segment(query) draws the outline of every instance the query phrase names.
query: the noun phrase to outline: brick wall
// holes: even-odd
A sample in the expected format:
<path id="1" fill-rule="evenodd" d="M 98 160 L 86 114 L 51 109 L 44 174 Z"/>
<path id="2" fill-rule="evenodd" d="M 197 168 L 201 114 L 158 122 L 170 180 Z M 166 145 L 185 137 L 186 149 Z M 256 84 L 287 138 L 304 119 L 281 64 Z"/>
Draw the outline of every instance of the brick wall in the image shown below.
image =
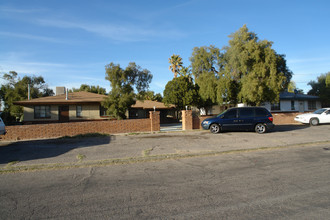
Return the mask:
<path id="1" fill-rule="evenodd" d="M 53 138 L 65 136 L 72 136 L 81 134 L 92 133 L 104 133 L 111 134 L 118 133 L 141 132 L 160 131 L 160 125 L 159 112 L 153 112 L 153 114 L 150 114 L 150 118 L 144 119 L 111 120 L 99 121 L 92 121 L 68 123 L 39 124 L 32 125 L 6 126 L 7 134 L 5 135 L 1 135 L 1 140 L 25 140 L 32 139 Z"/>
<path id="2" fill-rule="evenodd" d="M 182 110 L 182 130 L 189 130 L 193 129 L 193 119 L 192 110 Z"/>
<path id="3" fill-rule="evenodd" d="M 198 116 L 200 117 L 194 116 L 193 119 L 193 129 L 202 129 L 201 124 L 204 119 L 209 118 L 214 116 Z"/>
<path id="4" fill-rule="evenodd" d="M 274 119 L 273 123 L 276 125 L 295 124 L 301 124 L 293 120 L 298 115 L 303 113 L 296 112 L 292 112 L 294 113 L 272 113 Z M 192 121 L 192 129 L 201 129 L 201 123 L 204 119 L 209 118 L 214 116 L 193 116 Z M 185 115 L 183 114 L 182 114 L 183 116 Z M 189 118 L 185 119 L 188 120 L 188 119 Z M 183 120 L 184 122 L 184 119 Z"/>
<path id="5" fill-rule="evenodd" d="M 273 123 L 276 125 L 287 124 L 301 124 L 298 122 L 294 121 L 294 118 L 298 115 L 304 113 L 296 112 L 291 112 L 293 113 L 288 112 L 286 113 L 272 113 L 274 119 Z"/>
<path id="6" fill-rule="evenodd" d="M 149 130 L 149 131 L 153 132 L 156 131 L 160 131 L 160 112 L 158 111 L 151 111 L 149 112 L 151 123 L 150 121 L 150 126 L 151 126 Z"/>

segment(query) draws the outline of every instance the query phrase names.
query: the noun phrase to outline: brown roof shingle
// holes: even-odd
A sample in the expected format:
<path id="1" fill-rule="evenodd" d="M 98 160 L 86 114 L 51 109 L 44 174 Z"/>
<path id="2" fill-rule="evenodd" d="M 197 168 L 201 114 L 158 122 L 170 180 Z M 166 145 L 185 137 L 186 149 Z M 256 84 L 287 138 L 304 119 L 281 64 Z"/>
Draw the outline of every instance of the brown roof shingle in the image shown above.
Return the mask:
<path id="1" fill-rule="evenodd" d="M 34 99 L 22 101 L 18 101 L 14 102 L 14 104 L 26 106 L 29 105 L 39 105 L 60 104 L 71 104 L 96 103 L 100 103 L 105 99 L 103 98 L 108 97 L 105 95 L 93 93 L 82 91 L 78 92 L 68 93 L 68 100 L 66 100 L 66 94 L 54 96 L 42 97 Z"/>
<path id="2" fill-rule="evenodd" d="M 107 95 L 105 95 L 93 93 L 82 91 L 78 92 L 68 93 L 68 100 L 66 100 L 66 94 L 54 96 L 42 97 L 34 99 L 22 101 L 17 101 L 13 104 L 25 106 L 34 105 L 59 105 L 78 104 L 82 104 L 101 103 Z M 173 105 L 166 106 L 164 103 L 155 101 L 147 100 L 141 101 L 137 100 L 135 104 L 130 107 L 132 108 L 149 109 L 153 109 L 155 105 L 156 110 L 157 109 L 168 109 L 175 108 L 175 106 Z"/>
<path id="3" fill-rule="evenodd" d="M 168 106 L 167 107 L 164 103 L 156 101 L 147 100 L 141 101 L 137 100 L 136 103 L 137 104 L 132 105 L 131 108 L 153 109 L 155 106 L 156 110 L 159 109 L 170 109 L 175 107 L 175 106 L 171 104 Z"/>

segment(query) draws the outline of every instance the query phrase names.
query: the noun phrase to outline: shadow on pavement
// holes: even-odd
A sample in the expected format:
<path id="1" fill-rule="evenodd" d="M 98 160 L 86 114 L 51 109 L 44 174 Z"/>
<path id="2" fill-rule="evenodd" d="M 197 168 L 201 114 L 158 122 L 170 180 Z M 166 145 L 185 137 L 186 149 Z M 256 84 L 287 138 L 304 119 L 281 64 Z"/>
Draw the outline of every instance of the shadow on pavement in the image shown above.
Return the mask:
<path id="1" fill-rule="evenodd" d="M 271 132 L 284 132 L 298 130 L 309 128 L 311 126 L 300 124 L 296 124 L 298 125 L 276 125 L 273 131 Z"/>
<path id="2" fill-rule="evenodd" d="M 66 153 L 74 149 L 100 145 L 107 144 L 114 140 L 115 136 L 105 136 L 101 137 L 95 137 L 73 138 L 54 139 L 40 140 L 23 141 L 11 143 L 7 145 L 0 146 L 0 164 L 6 164 L 10 162 L 17 161 L 21 162 L 26 161 L 49 158 L 55 157 Z"/>

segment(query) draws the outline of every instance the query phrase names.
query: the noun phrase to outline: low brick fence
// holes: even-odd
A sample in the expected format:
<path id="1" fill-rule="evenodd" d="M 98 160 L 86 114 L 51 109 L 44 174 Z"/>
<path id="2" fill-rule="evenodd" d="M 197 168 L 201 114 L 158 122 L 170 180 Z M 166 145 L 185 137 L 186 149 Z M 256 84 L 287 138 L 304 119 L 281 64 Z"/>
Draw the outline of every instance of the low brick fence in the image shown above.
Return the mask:
<path id="1" fill-rule="evenodd" d="M 298 112 L 288 112 L 286 113 L 272 113 L 274 119 L 273 123 L 276 125 L 293 124 L 301 124 L 298 122 L 294 121 L 294 118 L 298 115 L 304 113 Z"/>
<path id="2" fill-rule="evenodd" d="M 183 117 L 183 130 L 200 129 L 202 129 L 201 124 L 202 121 L 207 118 L 213 117 L 215 116 L 197 116 L 193 115 L 189 110 L 187 111 L 183 111 L 182 116 L 185 117 L 183 116 L 187 117 L 184 119 Z M 276 125 L 296 124 L 301 124 L 293 120 L 298 115 L 303 113 L 295 112 L 287 112 L 285 113 L 272 113 L 274 121 L 272 122 Z M 188 122 L 192 121 L 192 124 Z"/>
<path id="3" fill-rule="evenodd" d="M 111 134 L 118 133 L 141 132 L 151 132 L 160 130 L 160 121 L 159 112 L 150 112 L 150 118 L 144 119 L 111 120 L 99 121 L 71 122 L 65 123 L 41 124 L 28 125 L 12 126 L 6 126 L 7 135 L 1 135 L 1 140 L 23 140 L 34 139 L 53 138 L 67 136 L 72 136 L 81 134 L 94 133 L 102 133 Z"/>

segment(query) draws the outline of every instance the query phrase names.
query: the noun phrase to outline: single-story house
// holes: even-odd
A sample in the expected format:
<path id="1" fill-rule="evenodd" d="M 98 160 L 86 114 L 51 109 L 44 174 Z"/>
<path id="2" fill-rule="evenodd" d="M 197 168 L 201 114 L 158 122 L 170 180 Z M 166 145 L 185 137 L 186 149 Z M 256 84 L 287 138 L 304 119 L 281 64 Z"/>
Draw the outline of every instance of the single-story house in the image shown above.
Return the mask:
<path id="1" fill-rule="evenodd" d="M 265 103 L 264 106 L 272 112 L 307 112 L 314 111 L 322 107 L 321 102 L 318 96 L 315 96 L 297 93 L 293 93 L 285 91 L 280 93 L 279 101 L 280 102 L 271 104 L 272 103 Z"/>
<path id="2" fill-rule="evenodd" d="M 101 120 L 107 118 L 104 110 L 100 103 L 105 99 L 106 95 L 92 93 L 83 91 L 70 93 L 66 93 L 64 89 L 64 93 L 61 93 L 54 96 L 42 97 L 34 99 L 22 101 L 18 101 L 14 102 L 14 104 L 23 106 L 24 114 L 23 118 L 23 122 L 28 124 L 31 123 L 40 123 L 63 122 L 73 121 L 96 120 Z"/>
<path id="3" fill-rule="evenodd" d="M 285 91 L 280 93 L 279 99 L 279 103 L 273 103 L 273 104 L 268 102 L 263 104 L 262 105 L 270 111 L 279 113 L 282 112 L 308 112 L 313 111 L 322 107 L 321 102 L 318 96 L 314 96 L 296 93 L 292 93 Z M 234 107 L 234 105 L 228 104 L 222 106 L 218 105 L 215 105 L 208 109 L 208 115 L 214 115 L 219 114 L 225 110 L 227 108 Z"/>
<path id="4" fill-rule="evenodd" d="M 160 123 L 166 123 L 177 122 L 177 120 L 175 112 L 175 106 L 173 105 L 166 106 L 164 103 L 156 101 L 146 100 L 143 101 L 137 100 L 135 104 L 131 106 L 129 110 L 128 111 L 127 118 L 131 119 L 144 118 L 148 118 L 149 116 L 149 112 L 152 111 L 160 111 Z"/>
<path id="5" fill-rule="evenodd" d="M 23 123 L 26 124 L 49 123 L 60 122 L 67 122 L 93 120 L 102 120 L 112 118 L 106 114 L 106 110 L 101 106 L 101 102 L 108 96 L 105 95 L 92 93 L 83 91 L 68 93 L 64 87 L 57 87 L 55 96 L 42 97 L 34 99 L 14 102 L 17 105 L 23 106 Z M 130 119 L 145 118 L 149 118 L 149 111 L 160 111 L 160 117 L 161 123 L 166 123 L 175 120 L 175 114 L 174 105 L 167 106 L 163 103 L 155 101 L 146 100 L 144 101 L 136 101 L 136 104 L 132 105 L 125 115 Z"/>

